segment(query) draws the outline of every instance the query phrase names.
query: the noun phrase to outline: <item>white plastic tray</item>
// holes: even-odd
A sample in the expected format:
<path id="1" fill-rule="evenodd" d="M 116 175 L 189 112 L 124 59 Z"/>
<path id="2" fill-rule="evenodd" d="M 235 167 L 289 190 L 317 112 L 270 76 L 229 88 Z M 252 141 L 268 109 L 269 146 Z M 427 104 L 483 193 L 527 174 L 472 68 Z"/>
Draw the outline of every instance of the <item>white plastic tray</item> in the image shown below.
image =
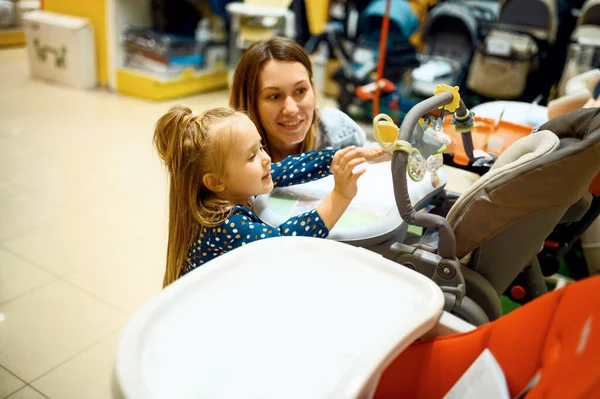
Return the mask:
<path id="1" fill-rule="evenodd" d="M 436 284 L 418 273 L 394 263 L 372 252 L 335 241 L 301 237 L 281 237 L 258 241 L 225 254 L 181 278 L 157 295 L 130 319 L 122 334 L 116 361 L 116 380 L 124 397 L 132 399 L 171 398 L 346 398 L 367 397 L 383 368 L 407 346 L 435 325 L 443 310 L 443 294 Z"/>
<path id="2" fill-rule="evenodd" d="M 403 221 L 398 211 L 394 195 L 390 161 L 377 164 L 368 164 L 365 172 L 358 182 L 358 193 L 342 217 L 330 232 L 328 238 L 337 241 L 348 241 L 370 239 L 387 235 L 400 227 Z M 315 208 L 334 186 L 334 179 L 332 175 L 319 180 L 294 186 L 273 189 L 271 193 L 255 197 L 254 210 L 263 221 L 277 227 L 291 217 Z M 432 186 L 430 173 L 427 171 L 425 178 L 418 183 L 408 179 L 409 194 L 413 207 L 437 189 Z M 443 166 L 438 171 L 440 182 L 437 187 L 443 187 L 447 181 L 445 170 Z"/>

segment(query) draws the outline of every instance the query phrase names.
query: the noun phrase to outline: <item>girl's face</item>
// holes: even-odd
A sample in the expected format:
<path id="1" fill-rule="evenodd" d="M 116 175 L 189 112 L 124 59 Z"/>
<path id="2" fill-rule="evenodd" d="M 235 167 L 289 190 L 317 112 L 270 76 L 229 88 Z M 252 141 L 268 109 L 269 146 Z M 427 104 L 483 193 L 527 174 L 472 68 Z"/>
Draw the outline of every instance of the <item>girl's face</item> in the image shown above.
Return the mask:
<path id="1" fill-rule="evenodd" d="M 306 68 L 299 62 L 283 62 L 269 59 L 265 64 L 259 76 L 258 114 L 260 122 L 264 128 L 270 145 L 280 151 L 293 150 L 304 140 L 312 123 L 315 109 L 315 97 L 313 87 Z"/>
<path id="2" fill-rule="evenodd" d="M 234 202 L 243 204 L 247 203 L 249 197 L 262 194 L 269 193 L 273 188 L 270 169 L 271 163 L 271 159 L 265 151 L 261 142 L 261 137 L 252 121 L 247 116 L 239 116 L 233 129 L 236 129 L 236 140 L 231 149 L 232 155 L 224 181 L 225 191 L 222 196 Z"/>

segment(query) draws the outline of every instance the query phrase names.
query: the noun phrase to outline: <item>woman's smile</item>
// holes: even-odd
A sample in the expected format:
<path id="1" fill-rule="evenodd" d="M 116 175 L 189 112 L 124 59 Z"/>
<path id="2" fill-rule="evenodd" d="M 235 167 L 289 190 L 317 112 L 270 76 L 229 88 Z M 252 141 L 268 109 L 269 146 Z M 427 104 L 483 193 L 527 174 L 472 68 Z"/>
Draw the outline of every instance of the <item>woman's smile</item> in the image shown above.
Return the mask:
<path id="1" fill-rule="evenodd" d="M 304 121 L 304 119 L 294 119 L 296 120 L 279 122 L 277 124 L 287 130 L 293 131 L 298 129 L 298 128 L 302 126 L 302 124 Z"/>

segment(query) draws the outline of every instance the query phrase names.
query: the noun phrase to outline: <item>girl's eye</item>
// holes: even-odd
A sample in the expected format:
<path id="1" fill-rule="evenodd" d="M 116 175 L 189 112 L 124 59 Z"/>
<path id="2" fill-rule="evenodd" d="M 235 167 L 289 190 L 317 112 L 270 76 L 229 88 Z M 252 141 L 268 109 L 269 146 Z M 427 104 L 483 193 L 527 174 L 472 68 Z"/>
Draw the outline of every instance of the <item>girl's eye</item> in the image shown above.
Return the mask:
<path id="1" fill-rule="evenodd" d="M 257 154 L 252 154 L 249 159 L 249 161 L 253 161 L 255 159 L 256 155 Z"/>

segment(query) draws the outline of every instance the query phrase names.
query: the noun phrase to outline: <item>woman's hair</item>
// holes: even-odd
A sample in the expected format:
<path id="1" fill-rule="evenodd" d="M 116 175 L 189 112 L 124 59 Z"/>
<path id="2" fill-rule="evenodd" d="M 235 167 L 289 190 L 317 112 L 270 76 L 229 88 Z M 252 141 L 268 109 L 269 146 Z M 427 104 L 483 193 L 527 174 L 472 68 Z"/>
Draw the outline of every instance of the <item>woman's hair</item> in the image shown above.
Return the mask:
<path id="1" fill-rule="evenodd" d="M 313 86 L 313 74 L 311 61 L 303 48 L 291 39 L 279 37 L 274 37 L 267 40 L 261 40 L 252 44 L 241 58 L 235 70 L 231 87 L 229 104 L 232 108 L 245 111 L 257 128 L 270 154 L 272 153 L 266 132 L 260 121 L 258 110 L 259 82 L 260 73 L 267 61 L 272 60 L 284 62 L 299 62 L 306 68 L 310 81 L 311 86 Z M 300 152 L 315 150 L 321 145 L 321 138 L 317 133 L 317 116 L 315 111 L 313 121 L 305 138 L 301 144 Z"/>
<path id="2" fill-rule="evenodd" d="M 185 106 L 176 105 L 158 120 L 154 133 L 153 142 L 161 158 L 167 167 L 170 179 L 169 206 L 169 226 L 166 270 L 162 286 L 166 286 L 178 278 L 187 259 L 187 254 L 190 244 L 194 240 L 200 226 L 210 227 L 217 225 L 230 216 L 234 204 L 218 198 L 203 182 L 203 178 L 206 173 L 214 173 L 220 180 L 225 177 L 230 155 L 230 148 L 233 142 L 236 119 L 240 114 L 228 108 L 216 108 L 197 115 Z M 223 122 L 227 128 L 221 129 Z"/>

